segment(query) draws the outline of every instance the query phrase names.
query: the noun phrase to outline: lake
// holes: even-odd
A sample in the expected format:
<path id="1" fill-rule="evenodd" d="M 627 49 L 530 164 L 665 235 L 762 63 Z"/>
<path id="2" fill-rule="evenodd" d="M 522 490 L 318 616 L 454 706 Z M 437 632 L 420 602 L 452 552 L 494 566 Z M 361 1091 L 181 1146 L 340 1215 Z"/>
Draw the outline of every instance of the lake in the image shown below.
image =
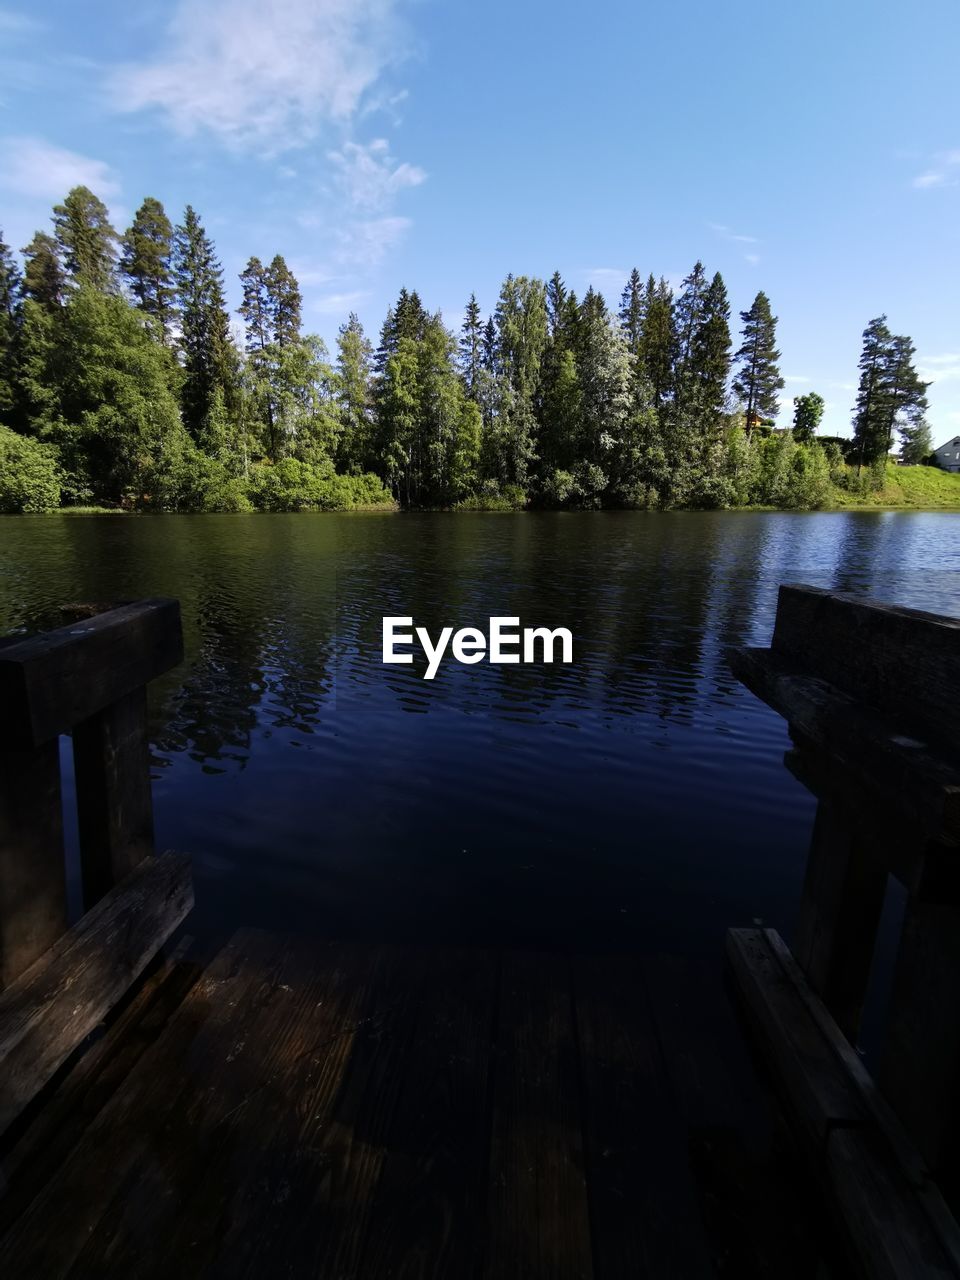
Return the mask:
<path id="1" fill-rule="evenodd" d="M 946 613 L 960 614 L 960 517 L 949 513 L 805 513 L 592 513 L 588 514 L 434 514 L 4 518 L 0 523 L 0 633 L 59 625 L 62 602 L 173 595 L 182 601 L 186 663 L 151 688 L 157 843 L 193 852 L 198 889 L 194 932 L 215 934 L 241 923 L 334 936 L 534 946 L 679 951 L 719 958 L 725 926 L 761 919 L 789 935 L 797 907 L 815 803 L 781 763 L 788 741 L 785 724 L 732 679 L 725 656 L 732 645 L 768 643 L 780 582 L 804 582 Z M 421 679 L 423 668 L 381 665 L 381 616 L 410 615 L 434 634 L 443 626 L 481 625 L 495 614 L 520 616 L 523 625 L 567 626 L 575 634 L 573 665 L 501 667 L 444 663 L 435 681 Z"/>

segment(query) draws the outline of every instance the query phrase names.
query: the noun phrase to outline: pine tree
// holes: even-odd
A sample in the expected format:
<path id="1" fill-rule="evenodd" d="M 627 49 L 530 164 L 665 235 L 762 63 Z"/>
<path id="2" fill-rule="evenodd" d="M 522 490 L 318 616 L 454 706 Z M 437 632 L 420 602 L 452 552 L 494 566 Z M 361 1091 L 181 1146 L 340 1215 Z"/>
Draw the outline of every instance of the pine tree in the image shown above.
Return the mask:
<path id="1" fill-rule="evenodd" d="M 118 237 L 110 222 L 108 210 L 101 200 L 83 185 L 72 189 L 62 204 L 54 206 L 53 217 L 55 237 L 62 260 L 74 286 L 84 284 L 103 292 L 116 291 L 116 261 Z"/>
<path id="2" fill-rule="evenodd" d="M 31 300 L 26 301 L 24 357 L 29 431 L 59 446 L 69 497 L 113 505 L 163 504 L 165 494 L 174 503 L 171 471 L 179 466 L 181 482 L 189 462 L 184 455 L 189 448 L 171 386 L 169 354 L 144 325 L 141 313 L 122 297 L 81 283 L 73 290 L 69 302 L 54 315 Z"/>
<path id="3" fill-rule="evenodd" d="M 272 335 L 273 341 L 281 348 L 294 345 L 301 340 L 302 298 L 298 282 L 282 256 L 277 254 L 265 272 L 265 282 L 269 300 Z"/>
<path id="4" fill-rule="evenodd" d="M 298 448 L 297 437 L 303 427 L 301 406 L 315 395 L 316 372 L 326 361 L 326 351 L 310 353 L 307 340 L 300 333 L 302 301 L 298 283 L 281 255 L 276 255 L 267 268 L 256 256 L 250 259 L 240 277 L 244 297 L 239 311 L 245 323 L 249 396 L 254 414 L 261 419 L 266 451 L 273 463 Z"/>
<path id="5" fill-rule="evenodd" d="M 184 361 L 184 380 L 182 390 L 183 421 L 194 440 L 201 437 L 214 404 L 215 393 L 219 386 L 228 405 L 231 397 L 229 321 L 225 306 L 222 269 L 213 245 L 194 210 L 188 205 L 182 225 L 175 232 L 173 263 L 181 321 L 181 344 Z"/>
<path id="6" fill-rule="evenodd" d="M 679 402 L 684 403 L 690 398 L 691 384 L 696 378 L 697 371 L 693 365 L 696 343 L 704 322 L 706 295 L 708 287 L 705 270 L 702 262 L 698 260 L 690 274 L 683 280 L 674 310 L 675 343 L 676 341 L 674 375 L 675 395 Z"/>
<path id="7" fill-rule="evenodd" d="M 428 317 L 417 292 L 409 293 L 404 287 L 399 294 L 395 310 L 395 323 L 398 338 L 408 338 L 418 341 L 423 339 L 427 327 Z"/>
<path id="8" fill-rule="evenodd" d="M 563 503 L 573 484 L 572 470 L 577 460 L 577 452 L 582 425 L 581 398 L 576 350 L 579 327 L 579 306 L 557 271 L 546 286 L 546 304 L 550 334 L 542 359 L 539 397 L 538 466 L 538 486 L 541 497 L 551 505 Z"/>
<path id="9" fill-rule="evenodd" d="M 822 418 L 825 406 L 823 398 L 814 391 L 794 398 L 793 438 L 796 442 L 805 444 L 810 443 L 814 440 Z"/>
<path id="10" fill-rule="evenodd" d="M 248 261 L 240 277 L 242 288 L 242 301 L 239 312 L 245 323 L 246 347 L 248 352 L 264 352 L 272 340 L 272 308 L 266 270 L 258 257 L 253 256 Z"/>
<path id="11" fill-rule="evenodd" d="M 155 320 L 162 341 L 169 342 L 173 324 L 175 293 L 171 260 L 173 248 L 173 228 L 159 200 L 147 196 L 136 213 L 133 222 L 122 238 L 121 268 L 139 307 Z"/>
<path id="12" fill-rule="evenodd" d="M 347 322 L 340 326 L 337 342 L 338 348 L 337 368 L 339 377 L 338 390 L 342 428 L 337 458 L 347 470 L 363 471 L 375 467 L 376 461 L 372 454 L 371 390 L 370 385 L 373 349 L 356 314 L 351 312 Z"/>
<path id="13" fill-rule="evenodd" d="M 10 425 L 16 401 L 15 388 L 16 352 L 21 302 L 20 296 L 21 278 L 13 253 L 0 234 L 0 422 Z"/>
<path id="14" fill-rule="evenodd" d="M 854 418 L 854 436 L 858 466 L 871 466 L 884 460 L 893 443 L 893 434 L 896 429 L 908 437 L 924 419 L 927 406 L 926 392 L 928 384 L 920 380 L 914 365 L 914 345 L 907 336 L 891 334 L 883 315 L 870 322 L 864 332 L 860 363 L 860 380 Z"/>
<path id="15" fill-rule="evenodd" d="M 493 375 L 496 371 L 496 328 L 494 318 L 490 315 L 484 328 L 483 349 L 483 359 L 484 367 Z"/>
<path id="16" fill-rule="evenodd" d="M 526 489 L 532 463 L 536 455 L 536 425 L 535 407 L 540 386 L 541 363 L 547 343 L 548 327 L 545 286 L 542 281 L 510 274 L 503 284 L 495 313 L 496 327 L 496 361 L 501 388 L 498 430 L 502 483 Z"/>
<path id="17" fill-rule="evenodd" d="M 646 285 L 643 303 L 643 317 L 640 342 L 640 357 L 653 394 L 655 407 L 659 411 L 666 403 L 673 380 L 674 338 L 673 307 L 672 291 L 664 277 L 657 283 L 651 274 Z"/>
<path id="18" fill-rule="evenodd" d="M 732 388 L 744 403 L 747 429 L 751 429 L 764 419 L 774 419 L 778 408 L 778 392 L 785 386 L 778 367 L 780 354 L 776 347 L 776 318 L 772 314 L 768 297 L 761 291 L 756 296 L 749 310 L 740 313 L 743 324 L 742 345 L 733 359 L 740 367 Z"/>
<path id="19" fill-rule="evenodd" d="M 882 315 L 870 321 L 863 333 L 861 357 L 859 361 L 860 377 L 854 417 L 854 437 L 858 467 L 869 466 L 885 457 L 890 445 L 889 422 L 885 407 L 886 391 L 885 386 L 889 371 L 893 347 L 893 337 L 886 323 L 886 316 Z"/>
<path id="20" fill-rule="evenodd" d="M 568 293 L 559 271 L 555 271 L 546 287 L 546 303 L 549 331 L 551 338 L 556 337 L 558 330 L 564 325 L 565 310 Z"/>
<path id="21" fill-rule="evenodd" d="M 22 285 L 23 295 L 49 310 L 59 308 L 65 299 L 66 279 L 58 256 L 56 243 L 50 234 L 38 231 L 30 242 L 22 251 L 26 263 Z"/>
<path id="22" fill-rule="evenodd" d="M 279 439 L 275 401 L 271 386 L 271 367 L 274 357 L 272 350 L 273 328 L 273 309 L 266 270 L 258 257 L 252 256 L 240 276 L 242 288 L 242 301 L 239 311 L 245 326 L 245 349 L 248 357 L 245 382 L 252 417 L 260 424 L 264 450 L 274 463 L 279 460 Z"/>
<path id="23" fill-rule="evenodd" d="M 407 337 L 416 340 L 422 337 L 426 315 L 417 292 L 411 293 L 403 286 L 394 307 L 389 308 L 381 329 L 380 340 L 374 359 L 375 376 L 379 381 L 385 374 L 386 366 L 391 356 L 398 352 L 400 338 Z"/>
<path id="24" fill-rule="evenodd" d="M 645 297 L 643 283 L 638 270 L 634 266 L 622 293 L 619 314 L 619 320 L 624 332 L 629 352 L 635 359 L 640 356 L 642 345 L 645 309 Z"/>
<path id="25" fill-rule="evenodd" d="M 588 496 L 598 503 L 604 495 L 609 482 L 611 464 L 623 438 L 630 409 L 631 372 L 629 352 L 622 330 L 609 314 L 602 295 L 590 288 L 581 304 L 577 348 L 577 367 L 580 392 L 580 409 L 581 425 L 578 444 L 578 464 L 593 469 L 590 479 Z"/>
<path id="26" fill-rule="evenodd" d="M 902 427 L 900 432 L 902 441 L 901 454 L 901 460 L 907 465 L 919 465 L 926 461 L 933 451 L 933 442 L 930 428 L 925 419 L 921 418 L 914 422 Z"/>
<path id="27" fill-rule="evenodd" d="M 689 365 L 692 376 L 692 402 L 696 411 L 713 423 L 718 421 L 725 405 L 731 361 L 730 350 L 732 344 L 729 325 L 730 309 L 726 288 L 721 274 L 716 272 L 704 294 L 700 323 L 693 336 Z"/>
<path id="28" fill-rule="evenodd" d="M 478 402 L 483 364 L 483 327 L 480 310 L 475 294 L 471 293 L 466 309 L 459 342 L 460 370 L 467 394 L 473 401 Z"/>
<path id="29" fill-rule="evenodd" d="M 914 364 L 915 348 L 911 339 L 904 335 L 898 335 L 893 338 L 890 366 L 888 417 L 891 448 L 894 429 L 903 434 L 921 423 L 928 408 L 926 392 L 930 384 L 921 381 Z"/>

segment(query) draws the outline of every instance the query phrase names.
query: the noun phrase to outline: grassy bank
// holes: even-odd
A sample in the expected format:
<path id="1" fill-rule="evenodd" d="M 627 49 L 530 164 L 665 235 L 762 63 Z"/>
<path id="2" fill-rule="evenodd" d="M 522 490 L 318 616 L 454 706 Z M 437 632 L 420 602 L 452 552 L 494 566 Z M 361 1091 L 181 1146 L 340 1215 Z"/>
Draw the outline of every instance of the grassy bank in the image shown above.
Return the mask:
<path id="1" fill-rule="evenodd" d="M 875 508 L 960 509 L 960 473 L 949 473 L 930 466 L 903 466 L 887 465 L 884 488 L 861 495 L 833 485 L 833 506 L 837 508 Z"/>

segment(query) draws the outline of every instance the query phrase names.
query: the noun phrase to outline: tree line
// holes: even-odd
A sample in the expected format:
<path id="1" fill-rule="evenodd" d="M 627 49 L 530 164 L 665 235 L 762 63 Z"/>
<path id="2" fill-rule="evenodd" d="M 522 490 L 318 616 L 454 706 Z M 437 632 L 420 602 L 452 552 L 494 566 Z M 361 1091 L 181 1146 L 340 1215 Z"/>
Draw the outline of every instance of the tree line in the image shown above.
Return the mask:
<path id="1" fill-rule="evenodd" d="M 38 231 L 18 259 L 0 235 L 0 510 L 37 510 L 66 503 L 167 510 L 284 510 L 398 503 L 405 507 L 715 507 L 754 504 L 810 508 L 827 502 L 831 484 L 877 483 L 896 432 L 913 460 L 929 452 L 925 393 L 909 338 L 892 335 L 883 316 L 865 330 L 852 445 L 816 439 L 824 402 L 815 392 L 795 399 L 792 431 L 772 427 L 783 385 L 772 304 L 761 290 L 740 317 L 740 340 L 735 349 L 726 283 L 698 261 L 675 293 L 666 280 L 632 270 L 615 312 L 592 287 L 579 299 L 556 272 L 549 281 L 509 274 L 488 317 L 472 294 L 458 334 L 405 288 L 389 310 L 374 346 L 355 313 L 340 327 L 335 358 L 317 336 L 303 332 L 301 288 L 283 257 L 250 258 L 242 273 L 241 331 L 234 333 L 226 305 L 223 271 L 212 240 L 191 206 L 174 227 L 158 199 L 146 198 L 121 236 L 113 229 L 105 205 L 87 187 L 76 187 L 53 210 L 51 231 Z"/>

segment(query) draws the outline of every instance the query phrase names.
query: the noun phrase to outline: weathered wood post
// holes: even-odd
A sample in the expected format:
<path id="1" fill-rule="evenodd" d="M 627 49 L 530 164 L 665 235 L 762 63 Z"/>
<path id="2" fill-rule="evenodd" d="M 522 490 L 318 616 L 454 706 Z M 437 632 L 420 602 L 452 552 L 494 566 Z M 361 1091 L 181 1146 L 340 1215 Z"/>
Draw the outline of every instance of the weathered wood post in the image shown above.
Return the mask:
<path id="1" fill-rule="evenodd" d="M 732 655 L 733 670 L 745 684 L 788 720 L 795 748 L 787 754 L 787 766 L 816 794 L 819 804 L 793 950 L 809 982 L 851 1041 L 855 1040 L 868 981 L 887 878 L 893 874 L 907 890 L 908 897 L 880 1074 L 880 1086 L 924 1158 L 939 1172 L 960 1168 L 960 621 L 806 587 L 783 586 L 780 593 L 771 649 L 743 649 Z"/>
<path id="2" fill-rule="evenodd" d="M 146 683 L 182 661 L 183 645 L 178 601 L 159 599 L 123 605 L 47 633 L 0 646 L 0 986 L 8 985 L 64 933 L 67 923 L 59 753 L 59 736 L 73 731 L 84 904 L 88 909 L 154 849 L 146 711 Z"/>

